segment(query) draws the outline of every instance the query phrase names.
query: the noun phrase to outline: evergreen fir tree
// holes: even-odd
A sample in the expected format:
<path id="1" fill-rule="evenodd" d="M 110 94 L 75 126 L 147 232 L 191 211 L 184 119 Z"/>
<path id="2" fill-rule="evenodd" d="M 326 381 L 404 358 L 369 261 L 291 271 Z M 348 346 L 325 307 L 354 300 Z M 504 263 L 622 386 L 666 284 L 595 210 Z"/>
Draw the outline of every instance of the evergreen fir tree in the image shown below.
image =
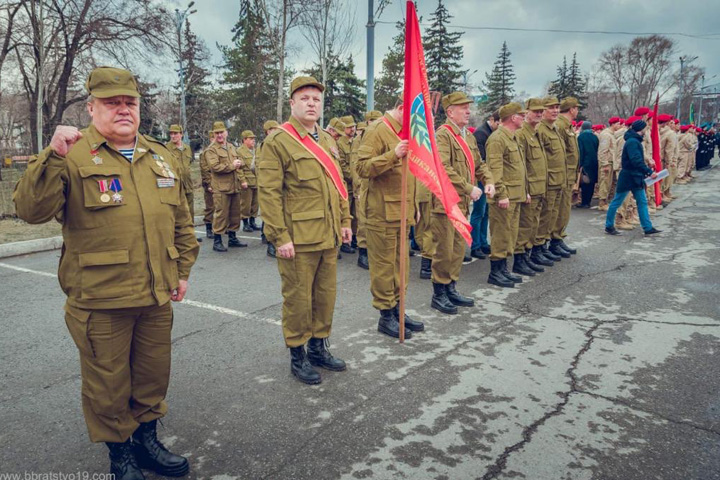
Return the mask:
<path id="1" fill-rule="evenodd" d="M 425 33 L 425 39 L 424 46 L 429 88 L 434 91 L 439 91 L 444 95 L 460 89 L 464 86 L 464 77 L 468 72 L 460 67 L 463 57 L 463 48 L 459 42 L 464 32 L 449 32 L 447 27 L 452 17 L 449 13 L 442 0 L 438 0 L 438 6 L 431 16 L 431 25 Z"/>
<path id="2" fill-rule="evenodd" d="M 375 105 L 377 110 L 385 111 L 393 108 L 403 88 L 404 68 L 404 46 L 405 36 L 404 32 L 405 24 L 401 22 L 396 23 L 399 33 L 393 38 L 393 42 L 382 61 L 382 70 L 381 75 L 375 84 Z"/>
<path id="3" fill-rule="evenodd" d="M 505 104 L 511 102 L 515 94 L 514 89 L 514 82 L 516 78 L 514 72 L 514 68 L 510 60 L 511 53 L 508 48 L 506 42 L 503 42 L 501 50 L 494 65 L 493 69 L 490 73 L 486 73 L 486 81 L 482 84 L 488 95 L 488 99 L 485 105 L 485 111 L 493 111 Z"/>
<path id="4" fill-rule="evenodd" d="M 577 98 L 581 105 L 586 105 L 587 101 L 586 82 L 583 78 L 576 56 L 574 52 L 572 61 L 567 74 L 567 96 L 571 96 Z"/>
<path id="5" fill-rule="evenodd" d="M 328 72 L 324 94 L 324 108 L 323 113 L 326 125 L 331 118 L 352 115 L 355 120 L 361 119 L 365 111 L 365 82 L 356 77 L 354 61 L 351 54 L 344 62 L 336 55 L 331 50 L 328 54 L 327 67 Z M 320 78 L 320 65 L 316 64 L 311 69 L 307 70 L 306 74 Z"/>
<path id="6" fill-rule="evenodd" d="M 563 63 L 557 67 L 557 77 L 551 84 L 548 90 L 548 94 L 551 96 L 555 96 L 559 99 L 563 98 L 567 96 L 567 84 L 568 70 L 566 57 L 564 55 L 563 59 Z"/>
<path id="7" fill-rule="evenodd" d="M 182 57 L 185 79 L 185 88 L 187 131 L 191 146 L 195 149 L 202 143 L 202 139 L 211 121 L 213 97 L 210 91 L 209 70 L 203 66 L 210 60 L 210 55 L 204 43 L 191 31 L 189 21 L 185 23 Z M 182 115 L 178 114 L 178 124 L 181 120 Z M 177 89 L 180 93 L 180 85 L 178 84 Z"/>

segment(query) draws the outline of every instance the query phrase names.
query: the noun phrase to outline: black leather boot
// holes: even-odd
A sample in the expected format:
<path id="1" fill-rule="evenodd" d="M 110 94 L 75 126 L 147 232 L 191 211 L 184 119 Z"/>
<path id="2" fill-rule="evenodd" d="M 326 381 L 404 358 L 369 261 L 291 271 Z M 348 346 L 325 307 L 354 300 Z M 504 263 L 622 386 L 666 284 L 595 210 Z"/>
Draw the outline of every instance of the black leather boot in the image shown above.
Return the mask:
<path id="1" fill-rule="evenodd" d="M 250 225 L 249 223 L 249 219 L 248 218 L 244 218 L 242 221 L 243 225 L 242 230 L 245 232 L 252 232 L 254 231 Z"/>
<path id="2" fill-rule="evenodd" d="M 550 243 L 549 251 L 555 255 L 564 258 L 568 258 L 572 255 L 563 249 L 560 245 L 560 240 L 552 239 Z"/>
<path id="3" fill-rule="evenodd" d="M 223 252 L 227 252 L 227 248 L 223 245 L 222 239 L 222 235 L 220 234 L 215 234 L 214 237 L 213 251 Z"/>
<path id="4" fill-rule="evenodd" d="M 515 283 L 522 283 L 522 277 L 521 277 L 510 272 L 507 267 L 507 258 L 506 258 L 502 260 L 501 261 L 502 269 L 501 271 L 503 275 L 511 281 Z"/>
<path id="5" fill-rule="evenodd" d="M 144 480 L 145 478 L 135 458 L 132 448 L 131 440 L 125 442 L 119 443 L 106 442 L 109 452 L 109 456 L 111 463 L 110 468 L 110 472 L 114 480 Z"/>
<path id="6" fill-rule="evenodd" d="M 205 224 L 206 228 L 206 234 L 207 238 L 214 238 L 214 235 L 211 223 L 207 223 Z"/>
<path id="7" fill-rule="evenodd" d="M 531 256 L 532 261 L 537 265 L 549 266 L 553 266 L 554 262 L 548 258 L 544 256 L 542 246 L 533 246 Z"/>
<path id="8" fill-rule="evenodd" d="M 405 313 L 404 320 L 406 329 L 410 330 L 415 332 L 424 330 L 424 323 L 419 321 L 414 320 Z M 399 324 L 399 305 L 396 305 L 393 309 L 393 314 Z"/>
<path id="9" fill-rule="evenodd" d="M 431 269 L 432 263 L 432 259 L 429 259 L 422 256 L 421 260 L 420 279 L 430 279 L 432 275 L 432 271 Z"/>
<path id="10" fill-rule="evenodd" d="M 472 262 L 472 258 L 471 254 L 466 251 L 465 255 L 464 253 L 463 263 L 468 263 Z"/>
<path id="11" fill-rule="evenodd" d="M 477 249 L 471 250 L 471 256 L 480 259 L 485 259 L 488 257 L 487 256 L 483 251 L 483 250 L 479 248 Z"/>
<path id="12" fill-rule="evenodd" d="M 357 239 L 356 235 L 352 235 L 352 237 L 351 244 L 350 244 L 353 249 L 357 249 L 358 247 L 357 243 Z"/>
<path id="13" fill-rule="evenodd" d="M 312 385 L 321 383 L 322 379 L 320 374 L 313 368 L 308 359 L 305 350 L 305 345 L 297 347 L 290 347 L 291 361 L 291 373 L 303 383 Z"/>
<path id="14" fill-rule="evenodd" d="M 461 295 L 456 289 L 456 282 L 451 280 L 450 284 L 446 285 L 446 294 L 451 303 L 457 306 L 470 307 L 474 306 L 474 299 Z"/>
<path id="15" fill-rule="evenodd" d="M 256 224 L 256 218 L 254 217 L 250 217 L 250 225 L 254 232 L 255 231 L 261 231 L 262 229 L 263 228 Z"/>
<path id="16" fill-rule="evenodd" d="M 276 258 L 276 249 L 273 243 L 268 242 L 267 245 L 267 256 L 268 256 L 272 258 Z"/>
<path id="17" fill-rule="evenodd" d="M 541 273 L 545 271 L 545 269 L 541 266 L 532 261 L 530 251 L 527 251 L 523 254 L 524 258 L 525 264 L 531 269 L 535 272 Z"/>
<path id="18" fill-rule="evenodd" d="M 554 262 L 559 262 L 561 261 L 563 257 L 559 255 L 557 255 L 550 250 L 548 243 L 545 243 L 542 247 L 542 252 L 543 256 L 549 259 Z"/>
<path id="19" fill-rule="evenodd" d="M 352 248 L 352 246 L 348 243 L 342 243 L 340 250 L 343 253 L 353 254 L 356 253 L 356 249 Z"/>
<path id="20" fill-rule="evenodd" d="M 494 285 L 501 287 L 508 288 L 514 288 L 514 283 L 503 275 L 502 270 L 502 260 L 491 260 L 491 270 L 488 279 L 488 283 Z"/>
<path id="21" fill-rule="evenodd" d="M 433 294 L 431 302 L 431 307 L 436 309 L 445 314 L 457 314 L 458 310 L 456 305 L 452 303 L 448 297 L 446 285 L 433 282 Z"/>
<path id="22" fill-rule="evenodd" d="M 346 363 L 342 360 L 334 357 L 328 350 L 329 342 L 327 339 L 317 338 L 311 338 L 308 343 L 307 350 L 307 357 L 311 365 L 333 371 L 342 371 L 346 370 Z"/>
<path id="23" fill-rule="evenodd" d="M 525 258 L 524 254 L 515 253 L 513 257 L 514 258 L 512 271 L 518 274 L 528 276 L 535 276 L 535 271 L 530 268 L 525 262 Z"/>
<path id="24" fill-rule="evenodd" d="M 232 231 L 228 231 L 228 235 L 229 239 L 228 243 L 228 247 L 235 247 L 233 248 L 242 247 L 246 247 L 249 245 L 246 243 L 242 242 L 237 238 L 236 233 L 237 232 Z"/>
<path id="25" fill-rule="evenodd" d="M 268 243 L 267 238 L 264 233 L 261 233 L 261 242 L 262 244 L 266 244 Z"/>
<path id="26" fill-rule="evenodd" d="M 399 321 L 395 316 L 392 309 L 382 309 L 380 312 L 380 317 L 378 323 L 378 331 L 394 338 L 399 338 Z M 412 338 L 412 332 L 405 326 L 405 338 L 408 339 Z"/>
<path id="27" fill-rule="evenodd" d="M 359 267 L 365 269 L 365 270 L 369 270 L 369 263 L 368 259 L 367 248 L 362 248 L 362 247 L 358 249 L 359 254 L 357 264 Z"/>
<path id="28" fill-rule="evenodd" d="M 165 476 L 178 477 L 186 475 L 189 471 L 190 466 L 188 460 L 184 457 L 171 453 L 157 438 L 157 433 L 156 428 L 157 420 L 145 423 L 141 423 L 132 436 L 134 454 L 140 468 L 151 470 L 161 475 Z"/>
<path id="29" fill-rule="evenodd" d="M 577 254 L 577 249 L 569 247 L 567 244 L 565 244 L 564 240 L 561 239 L 558 244 L 564 250 L 572 255 Z"/>

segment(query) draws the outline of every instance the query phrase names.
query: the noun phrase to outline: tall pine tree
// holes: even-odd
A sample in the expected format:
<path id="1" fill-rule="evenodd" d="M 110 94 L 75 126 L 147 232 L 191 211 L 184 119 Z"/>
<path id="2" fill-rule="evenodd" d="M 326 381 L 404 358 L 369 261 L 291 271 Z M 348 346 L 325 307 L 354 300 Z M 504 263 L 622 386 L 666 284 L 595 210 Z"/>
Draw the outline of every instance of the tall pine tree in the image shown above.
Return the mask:
<path id="1" fill-rule="evenodd" d="M 324 117 L 326 124 L 331 118 L 351 115 L 357 120 L 363 117 L 365 110 L 365 82 L 359 79 L 354 72 L 355 66 L 352 55 L 343 61 L 331 51 L 328 55 L 327 66 L 328 73 L 324 93 Z M 320 78 L 320 65 L 316 64 L 311 69 L 307 70 L 306 74 Z"/>
<path id="2" fill-rule="evenodd" d="M 463 48 L 460 44 L 460 39 L 465 32 L 449 32 L 447 28 L 451 17 L 442 0 L 438 0 L 438 5 L 436 9 L 431 15 L 431 25 L 425 33 L 425 39 L 424 46 L 429 86 L 430 90 L 437 91 L 447 94 L 460 89 L 464 86 L 464 77 L 468 72 L 460 67 L 463 57 Z"/>
<path id="3" fill-rule="evenodd" d="M 210 91 L 209 71 L 205 66 L 210 59 L 210 55 L 204 42 L 195 35 L 190 28 L 190 23 L 186 20 L 184 35 L 182 57 L 185 76 L 185 87 L 187 131 L 191 145 L 195 150 L 201 145 L 204 134 L 212 122 L 214 98 Z M 180 85 L 176 87 L 180 92 Z"/>
<path id="4" fill-rule="evenodd" d="M 571 96 L 577 98 L 581 105 L 586 105 L 587 101 L 586 81 L 583 77 L 575 54 L 574 52 L 572 61 L 567 73 L 567 96 Z"/>
<path id="5" fill-rule="evenodd" d="M 399 33 L 393 38 L 393 42 L 382 61 L 382 68 L 381 75 L 377 80 L 375 84 L 375 98 L 376 108 L 381 111 L 389 110 L 394 107 L 396 100 L 402 91 L 403 86 L 404 68 L 404 46 L 405 36 L 404 32 L 405 24 L 401 22 L 396 23 Z"/>
<path id="6" fill-rule="evenodd" d="M 563 63 L 557 67 L 557 78 L 553 81 L 552 81 L 548 90 L 549 95 L 557 97 L 559 99 L 563 98 L 567 96 L 567 85 L 568 69 L 566 57 L 564 55 L 563 59 Z"/>
<path id="7" fill-rule="evenodd" d="M 515 94 L 514 89 L 514 82 L 516 78 L 513 66 L 510 59 L 511 53 L 508 48 L 506 42 L 503 42 L 501 50 L 494 65 L 493 69 L 490 73 L 486 73 L 486 81 L 482 84 L 488 95 L 489 96 L 484 108 L 487 111 L 493 111 L 505 104 L 511 102 Z"/>

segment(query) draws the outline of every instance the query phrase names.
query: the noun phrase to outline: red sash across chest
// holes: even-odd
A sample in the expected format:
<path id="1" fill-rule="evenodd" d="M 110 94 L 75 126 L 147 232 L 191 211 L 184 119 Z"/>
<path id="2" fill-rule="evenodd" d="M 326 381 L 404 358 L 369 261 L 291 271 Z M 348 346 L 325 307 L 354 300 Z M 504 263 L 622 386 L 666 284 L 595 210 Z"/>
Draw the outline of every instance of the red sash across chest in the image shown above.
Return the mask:
<path id="1" fill-rule="evenodd" d="M 476 180 L 475 175 L 475 164 L 473 155 L 468 145 L 462 135 L 456 134 L 450 126 L 445 124 L 440 127 L 446 129 L 452 136 L 458 144 L 465 155 L 467 164 L 470 171 L 472 182 L 474 185 Z"/>
<path id="2" fill-rule="evenodd" d="M 302 138 L 295 128 L 290 122 L 285 122 L 280 128 L 287 133 L 310 153 L 321 165 L 343 199 L 348 201 L 348 193 L 342 176 L 335 163 L 330 156 L 309 134 Z"/>

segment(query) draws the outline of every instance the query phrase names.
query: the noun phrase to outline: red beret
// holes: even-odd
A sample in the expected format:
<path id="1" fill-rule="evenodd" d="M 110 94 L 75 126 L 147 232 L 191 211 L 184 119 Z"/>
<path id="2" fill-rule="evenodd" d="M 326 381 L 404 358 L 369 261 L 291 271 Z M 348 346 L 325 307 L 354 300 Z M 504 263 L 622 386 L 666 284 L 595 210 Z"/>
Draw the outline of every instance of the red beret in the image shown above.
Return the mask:
<path id="1" fill-rule="evenodd" d="M 679 124 L 680 122 L 680 120 L 676 118 L 672 118 L 674 119 L 672 120 L 675 124 Z"/>
<path id="2" fill-rule="evenodd" d="M 620 122 L 621 120 L 619 117 L 615 116 L 616 117 L 611 117 L 608 121 L 608 123 L 611 125 Z"/>
<path id="3" fill-rule="evenodd" d="M 648 107 L 642 106 L 636 109 L 634 113 L 635 116 L 643 116 L 649 114 L 651 110 Z"/>
<path id="4" fill-rule="evenodd" d="M 695 129 L 697 132 L 701 132 L 704 130 L 700 127 L 695 127 Z"/>
<path id="5" fill-rule="evenodd" d="M 680 128 L 681 132 L 686 132 L 690 129 L 690 125 L 682 125 Z"/>
<path id="6" fill-rule="evenodd" d="M 592 126 L 592 129 L 595 131 L 599 131 L 604 129 L 605 127 L 605 125 L 603 124 L 596 124 Z"/>
<path id="7" fill-rule="evenodd" d="M 649 119 L 653 118 L 655 114 L 654 115 L 654 111 L 649 111 L 647 114 Z"/>
<path id="8" fill-rule="evenodd" d="M 625 121 L 625 125 L 628 126 L 632 125 L 635 121 L 641 119 L 641 117 L 637 116 L 629 116 Z"/>
<path id="9" fill-rule="evenodd" d="M 672 115 L 666 114 L 660 114 L 659 116 L 658 114 L 658 119 L 659 123 L 665 123 L 669 122 L 673 119 Z"/>

